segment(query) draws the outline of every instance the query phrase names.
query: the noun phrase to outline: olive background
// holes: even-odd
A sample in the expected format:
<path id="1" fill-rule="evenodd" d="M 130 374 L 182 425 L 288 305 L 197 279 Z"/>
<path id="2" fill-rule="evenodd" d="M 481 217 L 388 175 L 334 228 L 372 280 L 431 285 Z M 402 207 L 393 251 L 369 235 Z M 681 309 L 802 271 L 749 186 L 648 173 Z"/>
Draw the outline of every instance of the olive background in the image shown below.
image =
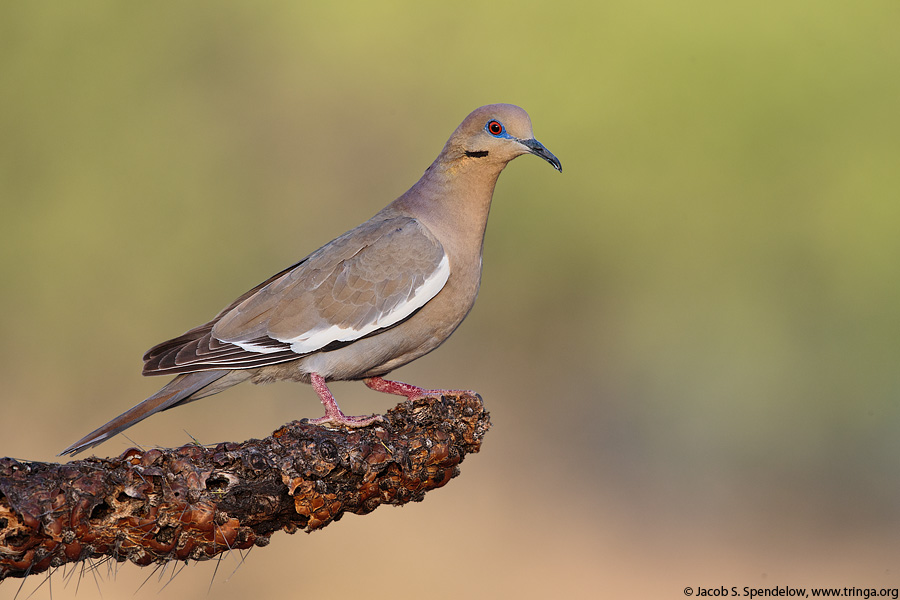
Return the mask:
<path id="1" fill-rule="evenodd" d="M 48 462 L 64 447 L 155 391 L 166 379 L 139 376 L 144 350 L 208 319 L 238 295 L 375 213 L 415 182 L 465 115 L 481 104 L 510 101 L 530 111 L 536 136 L 564 163 L 562 176 L 536 157 L 519 157 L 500 177 L 486 236 L 482 293 L 467 321 L 441 349 L 395 372 L 396 378 L 427 387 L 475 389 L 483 395 L 494 424 L 480 454 L 465 459 L 461 476 L 419 504 L 347 517 L 315 534 L 274 535 L 270 546 L 185 568 L 161 593 L 171 575 L 127 564 L 82 575 L 78 597 L 143 598 L 349 597 L 514 598 L 684 597 L 683 588 L 803 586 L 899 587 L 900 467 L 900 4 L 886 0 L 851 3 L 801 1 L 411 2 L 222 2 L 183 3 L 6 3 L 0 11 L 0 455 Z M 311 387 L 245 385 L 147 420 L 126 433 L 136 444 L 166 446 L 263 437 L 286 421 L 322 413 Z M 349 382 L 332 388 L 348 414 L 384 412 L 397 400 Z M 61 572 L 25 580 L 20 596 L 74 598 L 77 575 L 66 585 Z M 132 444 L 120 436 L 95 449 L 99 455 L 116 455 Z M 0 584 L 0 599 L 14 598 L 20 581 Z"/>

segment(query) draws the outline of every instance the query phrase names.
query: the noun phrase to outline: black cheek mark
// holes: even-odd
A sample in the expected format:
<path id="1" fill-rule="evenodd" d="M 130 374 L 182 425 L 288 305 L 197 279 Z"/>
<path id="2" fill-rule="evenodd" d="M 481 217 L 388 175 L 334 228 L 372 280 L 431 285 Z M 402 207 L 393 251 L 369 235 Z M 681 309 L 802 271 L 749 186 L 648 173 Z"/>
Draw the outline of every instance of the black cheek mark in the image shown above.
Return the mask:
<path id="1" fill-rule="evenodd" d="M 489 152 L 487 151 L 466 151 L 465 153 L 467 157 L 472 157 L 477 158 L 484 157 L 488 156 Z"/>

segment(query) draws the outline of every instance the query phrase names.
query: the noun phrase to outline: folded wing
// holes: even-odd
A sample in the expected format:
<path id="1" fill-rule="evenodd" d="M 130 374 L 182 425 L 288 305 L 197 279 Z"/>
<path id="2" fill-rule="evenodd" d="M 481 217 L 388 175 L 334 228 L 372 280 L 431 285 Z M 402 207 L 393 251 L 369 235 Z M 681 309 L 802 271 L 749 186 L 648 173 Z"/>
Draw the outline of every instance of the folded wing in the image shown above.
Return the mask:
<path id="1" fill-rule="evenodd" d="M 367 223 L 343 235 L 242 296 L 210 322 L 154 347 L 145 356 L 144 374 L 167 374 L 218 369 L 242 369 L 286 362 L 307 354 L 340 346 L 398 324 L 422 307 L 444 287 L 450 272 L 448 260 L 440 243 L 420 222 L 407 216 Z"/>

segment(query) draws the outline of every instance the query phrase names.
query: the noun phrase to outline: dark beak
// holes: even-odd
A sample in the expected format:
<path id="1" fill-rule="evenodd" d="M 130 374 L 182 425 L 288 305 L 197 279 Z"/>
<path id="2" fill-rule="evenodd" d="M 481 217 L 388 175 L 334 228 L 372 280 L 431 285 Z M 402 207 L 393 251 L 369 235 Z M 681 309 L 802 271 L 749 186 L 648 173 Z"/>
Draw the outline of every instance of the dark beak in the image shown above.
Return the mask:
<path id="1" fill-rule="evenodd" d="M 529 139 L 525 140 L 519 140 L 519 142 L 529 149 L 529 152 L 545 160 L 553 166 L 557 171 L 562 172 L 562 167 L 560 161 L 548 150 L 539 142 L 535 139 Z"/>

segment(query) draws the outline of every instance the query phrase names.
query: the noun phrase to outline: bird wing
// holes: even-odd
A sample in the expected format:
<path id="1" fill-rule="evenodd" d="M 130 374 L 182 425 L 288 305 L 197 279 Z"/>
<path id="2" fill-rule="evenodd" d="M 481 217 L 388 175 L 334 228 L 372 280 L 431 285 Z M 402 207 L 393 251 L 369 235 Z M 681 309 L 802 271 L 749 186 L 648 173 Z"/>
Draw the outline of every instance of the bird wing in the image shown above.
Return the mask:
<path id="1" fill-rule="evenodd" d="M 207 370 L 251 368 L 286 362 L 316 351 L 340 346 L 398 324 L 422 307 L 444 287 L 450 272 L 448 259 L 441 244 L 423 224 L 408 216 L 365 223 L 324 246 L 295 265 L 264 282 L 238 299 L 209 322 L 151 349 L 145 356 L 144 374 L 166 374 Z"/>

